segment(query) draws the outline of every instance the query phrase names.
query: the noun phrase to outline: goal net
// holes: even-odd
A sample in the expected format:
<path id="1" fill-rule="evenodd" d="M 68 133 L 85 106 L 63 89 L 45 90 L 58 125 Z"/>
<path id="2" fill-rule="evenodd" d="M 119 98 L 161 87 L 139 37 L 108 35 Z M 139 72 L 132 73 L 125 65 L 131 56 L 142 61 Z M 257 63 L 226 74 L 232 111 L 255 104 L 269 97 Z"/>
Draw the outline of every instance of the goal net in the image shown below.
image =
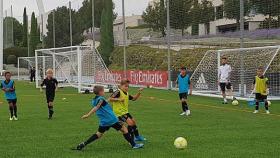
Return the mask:
<path id="1" fill-rule="evenodd" d="M 116 85 L 113 79 L 105 81 L 104 77 L 112 77 L 110 72 L 97 50 L 94 51 L 91 47 L 81 46 L 72 46 L 74 47 L 69 47 L 46 49 L 36 50 L 35 54 L 36 78 L 36 84 L 37 88 L 40 87 L 43 78 L 45 78 L 45 74 L 46 70 L 50 68 L 54 70 L 54 76 L 59 82 L 59 86 L 66 87 L 72 87 L 77 88 L 79 93 L 87 90 L 92 91 L 94 85 L 98 84 L 104 86 L 106 90 L 116 88 Z M 40 72 L 43 72 L 43 75 L 40 75 Z"/>
<path id="2" fill-rule="evenodd" d="M 270 46 L 268 47 L 264 47 L 232 49 L 219 50 L 207 51 L 205 55 L 201 61 L 192 75 L 191 79 L 193 84 L 193 90 L 195 94 L 209 96 L 220 96 L 220 89 L 218 83 L 218 68 L 221 64 L 221 60 L 222 56 L 226 56 L 228 59 L 228 63 L 232 68 L 231 76 L 230 80 L 233 88 L 234 95 L 241 99 L 245 99 L 251 97 L 253 93 L 251 89 L 256 72 L 257 68 L 261 66 L 265 68 L 265 74 L 269 79 L 269 99 L 280 99 L 280 46 Z"/>
<path id="3" fill-rule="evenodd" d="M 18 80 L 29 80 L 30 78 L 30 69 L 33 67 L 35 67 L 35 57 L 18 57 L 18 63 L 17 72 Z"/>

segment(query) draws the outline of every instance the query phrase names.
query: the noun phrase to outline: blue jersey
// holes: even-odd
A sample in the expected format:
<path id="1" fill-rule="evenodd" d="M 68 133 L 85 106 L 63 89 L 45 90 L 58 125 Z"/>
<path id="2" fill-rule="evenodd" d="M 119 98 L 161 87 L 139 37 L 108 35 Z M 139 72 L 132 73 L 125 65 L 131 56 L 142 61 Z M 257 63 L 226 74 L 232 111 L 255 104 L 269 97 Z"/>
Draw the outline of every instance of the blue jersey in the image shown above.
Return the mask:
<path id="1" fill-rule="evenodd" d="M 178 83 L 179 89 L 179 93 L 188 93 L 190 84 L 190 76 L 188 74 L 184 76 L 183 76 L 179 74 L 178 77 L 177 81 Z"/>
<path id="2" fill-rule="evenodd" d="M 14 87 L 14 82 L 15 81 L 11 80 L 7 83 L 6 82 L 5 80 L 1 82 L 1 88 L 8 89 L 12 89 L 12 91 L 9 91 L 5 92 L 5 98 L 10 100 L 18 98 L 16 96 L 16 95 Z"/>
<path id="3" fill-rule="evenodd" d="M 110 104 L 106 101 L 104 97 L 100 96 L 96 96 L 92 101 L 92 106 L 95 107 L 97 106 L 100 101 L 103 101 L 102 105 L 100 107 L 96 112 L 97 117 L 99 118 L 100 126 L 110 126 L 118 122 L 118 118 L 115 115 Z"/>

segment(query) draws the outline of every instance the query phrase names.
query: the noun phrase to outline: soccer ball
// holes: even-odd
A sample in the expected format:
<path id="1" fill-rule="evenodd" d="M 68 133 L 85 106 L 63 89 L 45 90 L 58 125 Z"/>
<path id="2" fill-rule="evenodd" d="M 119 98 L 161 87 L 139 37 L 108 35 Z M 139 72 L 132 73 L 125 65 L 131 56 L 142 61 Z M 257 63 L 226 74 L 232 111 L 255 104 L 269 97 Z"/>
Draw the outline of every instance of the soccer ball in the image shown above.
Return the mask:
<path id="1" fill-rule="evenodd" d="M 66 100 L 66 98 L 62 98 L 62 100 Z"/>
<path id="2" fill-rule="evenodd" d="M 179 138 L 176 138 L 174 142 L 174 146 L 178 149 L 183 149 L 187 147 L 187 140 L 186 139 L 182 137 L 177 137 Z"/>
<path id="3" fill-rule="evenodd" d="M 269 107 L 270 105 L 271 107 L 271 102 L 269 101 L 267 101 Z"/>
<path id="4" fill-rule="evenodd" d="M 232 100 L 232 105 L 237 106 L 239 104 L 238 100 L 234 100 L 233 102 Z"/>

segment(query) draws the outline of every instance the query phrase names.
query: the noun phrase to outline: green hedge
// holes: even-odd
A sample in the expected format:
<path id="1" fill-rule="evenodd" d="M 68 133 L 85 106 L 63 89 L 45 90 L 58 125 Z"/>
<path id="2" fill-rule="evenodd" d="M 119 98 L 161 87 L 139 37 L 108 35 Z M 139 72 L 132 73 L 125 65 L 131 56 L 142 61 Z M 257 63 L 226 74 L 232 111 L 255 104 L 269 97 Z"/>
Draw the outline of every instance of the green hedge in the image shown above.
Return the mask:
<path id="1" fill-rule="evenodd" d="M 128 47 L 127 46 L 126 52 L 127 50 L 127 68 L 131 70 L 166 70 L 168 69 L 167 64 L 168 60 L 167 59 L 167 51 L 166 49 L 162 49 L 152 48 L 148 46 L 138 45 L 132 45 Z M 171 50 L 171 56 L 172 62 L 171 62 L 175 70 L 176 69 L 177 69 L 183 65 L 188 67 L 191 70 L 195 70 L 196 66 L 197 66 L 207 50 L 209 50 L 210 49 L 205 49 L 199 48 L 197 49 L 183 49 L 179 51 L 177 51 Z M 113 70 L 122 70 L 123 68 L 123 47 L 115 47 L 110 59 L 112 64 L 108 67 Z"/>
<path id="2" fill-rule="evenodd" d="M 13 55 L 17 58 L 16 59 L 19 57 L 23 57 L 27 56 L 28 49 L 24 47 L 12 47 L 14 48 L 10 48 L 4 49 L 4 55 L 3 59 L 4 58 L 3 60 L 4 64 L 9 64 L 7 58 L 8 60 L 8 56 Z"/>

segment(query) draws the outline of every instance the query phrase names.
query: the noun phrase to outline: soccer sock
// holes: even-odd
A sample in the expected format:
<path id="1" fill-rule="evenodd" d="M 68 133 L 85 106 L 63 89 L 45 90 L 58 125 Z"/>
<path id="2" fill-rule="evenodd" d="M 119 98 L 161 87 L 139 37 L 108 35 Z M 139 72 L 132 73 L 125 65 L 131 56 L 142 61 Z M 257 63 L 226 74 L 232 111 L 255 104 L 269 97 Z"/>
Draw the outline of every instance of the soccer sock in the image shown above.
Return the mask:
<path id="1" fill-rule="evenodd" d="M 136 143 L 135 142 L 133 138 L 131 137 L 130 133 L 125 133 L 127 134 L 123 134 L 124 138 L 130 143 L 132 147 L 134 147 Z"/>
<path id="2" fill-rule="evenodd" d="M 265 108 L 268 112 L 268 103 L 269 102 L 265 101 Z"/>
<path id="3" fill-rule="evenodd" d="M 54 113 L 53 108 L 53 106 L 48 106 L 49 112 L 49 117 L 52 117 L 53 113 Z"/>
<path id="4" fill-rule="evenodd" d="M 139 135 L 139 132 L 137 126 L 135 124 L 133 127 L 133 132 L 136 137 L 140 136 Z"/>
<path id="5" fill-rule="evenodd" d="M 14 116 L 17 117 L 17 106 L 15 105 L 13 106 Z"/>
<path id="6" fill-rule="evenodd" d="M 187 104 L 188 103 L 184 101 L 182 104 L 183 107 L 184 105 L 184 111 L 190 110 L 189 109 Z"/>
<path id="7" fill-rule="evenodd" d="M 134 130 L 133 126 L 128 126 L 127 129 L 128 127 L 128 132 L 131 136 L 133 140 L 134 138 Z"/>
<path id="8" fill-rule="evenodd" d="M 12 118 L 13 116 L 13 106 L 9 106 L 10 114 Z"/>
<path id="9" fill-rule="evenodd" d="M 259 102 L 257 100 L 255 110 L 259 110 Z"/>
<path id="10" fill-rule="evenodd" d="M 89 139 L 84 142 L 85 145 L 87 145 L 91 143 L 99 138 L 97 135 L 98 134 L 93 134 L 95 135 L 92 135 Z"/>

